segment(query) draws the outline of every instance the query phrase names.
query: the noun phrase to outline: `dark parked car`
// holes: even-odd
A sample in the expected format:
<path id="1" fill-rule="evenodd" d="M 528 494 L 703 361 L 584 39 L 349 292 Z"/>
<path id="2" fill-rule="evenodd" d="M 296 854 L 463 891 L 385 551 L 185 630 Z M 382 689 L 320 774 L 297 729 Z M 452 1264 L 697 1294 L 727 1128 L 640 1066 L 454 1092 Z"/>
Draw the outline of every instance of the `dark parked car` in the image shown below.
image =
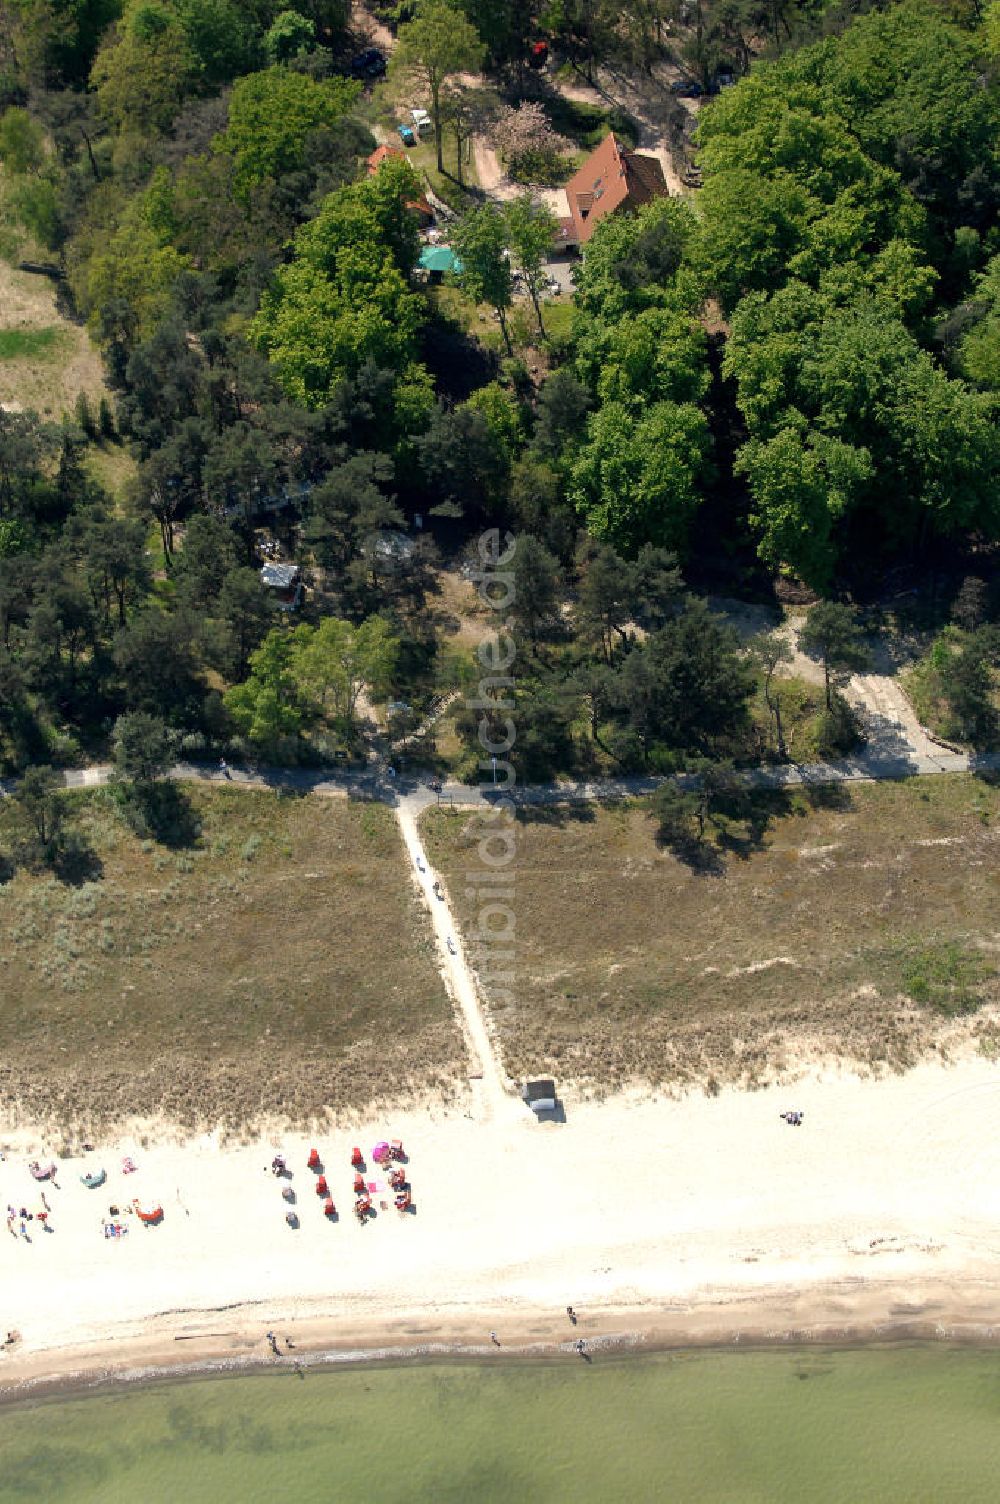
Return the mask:
<path id="1" fill-rule="evenodd" d="M 351 73 L 357 77 L 367 77 L 374 78 L 385 74 L 387 67 L 387 60 L 379 48 L 371 47 L 354 57 L 351 62 Z"/>
<path id="2" fill-rule="evenodd" d="M 677 97 L 688 98 L 699 98 L 705 92 L 699 82 L 688 80 L 676 80 L 670 86 L 670 92 Z"/>

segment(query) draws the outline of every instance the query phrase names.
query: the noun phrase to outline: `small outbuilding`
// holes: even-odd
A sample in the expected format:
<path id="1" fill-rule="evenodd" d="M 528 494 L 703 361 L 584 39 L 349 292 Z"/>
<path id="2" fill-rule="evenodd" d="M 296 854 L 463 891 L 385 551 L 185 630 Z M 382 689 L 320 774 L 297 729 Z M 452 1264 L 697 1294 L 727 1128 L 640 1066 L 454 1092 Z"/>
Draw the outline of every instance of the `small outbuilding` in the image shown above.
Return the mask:
<path id="1" fill-rule="evenodd" d="M 300 567 L 289 563 L 266 562 L 260 570 L 261 582 L 272 595 L 278 610 L 293 611 L 298 609 L 301 603 L 303 588 Z"/>
<path id="2" fill-rule="evenodd" d="M 521 1091 L 522 1099 L 536 1115 L 543 1113 L 556 1112 L 558 1102 L 555 1081 L 549 1077 L 526 1081 Z"/>

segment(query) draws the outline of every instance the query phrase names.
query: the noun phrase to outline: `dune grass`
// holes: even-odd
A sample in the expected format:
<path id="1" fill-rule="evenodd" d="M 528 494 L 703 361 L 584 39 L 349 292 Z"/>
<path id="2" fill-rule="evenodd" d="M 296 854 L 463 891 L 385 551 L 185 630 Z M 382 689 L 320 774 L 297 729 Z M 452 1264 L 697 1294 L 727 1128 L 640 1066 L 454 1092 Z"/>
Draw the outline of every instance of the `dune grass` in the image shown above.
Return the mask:
<path id="1" fill-rule="evenodd" d="M 5 1039 L 0 1084 L 4 1105 L 80 1127 L 160 1110 L 188 1124 L 219 1120 L 237 1126 L 267 1112 L 301 1121 L 383 1095 L 403 1095 L 448 1081 L 462 1048 L 412 888 L 392 813 L 381 806 L 275 793 L 166 785 L 157 840 L 140 840 L 124 825 L 108 790 L 67 796 L 72 820 L 90 849 L 91 880 L 70 885 L 44 873 L 18 872 L 0 887 L 0 1025 Z M 0 848 L 13 849 L 12 810 L 0 815 Z"/>
<path id="2" fill-rule="evenodd" d="M 728 830 L 699 869 L 657 846 L 655 825 L 635 802 L 612 808 L 565 806 L 523 811 L 518 820 L 514 877 L 516 928 L 514 1001 L 493 1010 L 508 1070 L 516 1076 L 545 1070 L 614 1087 L 628 1081 L 764 1084 L 799 1063 L 833 1057 L 870 1068 L 901 1068 L 956 1030 L 990 1030 L 1000 995 L 1000 789 L 966 776 L 769 795 L 759 805 L 762 831 Z M 459 813 L 431 809 L 423 820 L 428 853 L 445 878 L 467 935 L 474 941 L 478 912 L 466 875 L 475 864 L 476 825 Z M 979 1009 L 971 1024 L 955 1024 L 953 1016 Z"/>

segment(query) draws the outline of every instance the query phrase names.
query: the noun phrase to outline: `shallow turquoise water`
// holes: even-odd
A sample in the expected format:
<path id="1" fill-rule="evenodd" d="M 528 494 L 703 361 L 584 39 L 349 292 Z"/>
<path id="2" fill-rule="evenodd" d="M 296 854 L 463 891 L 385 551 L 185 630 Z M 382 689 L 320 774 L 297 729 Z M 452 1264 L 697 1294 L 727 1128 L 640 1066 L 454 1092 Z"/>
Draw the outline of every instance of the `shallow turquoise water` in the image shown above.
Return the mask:
<path id="1" fill-rule="evenodd" d="M 990 1501 L 1000 1499 L 1000 1354 L 929 1346 L 887 1349 L 709 1352 L 519 1364 L 510 1362 L 323 1370 L 158 1385 L 0 1409 L 0 1500 L 118 1504 L 236 1504 L 356 1500 L 376 1504 L 410 1501 L 570 1501 L 768 1501 L 904 1501 L 908 1504 Z"/>

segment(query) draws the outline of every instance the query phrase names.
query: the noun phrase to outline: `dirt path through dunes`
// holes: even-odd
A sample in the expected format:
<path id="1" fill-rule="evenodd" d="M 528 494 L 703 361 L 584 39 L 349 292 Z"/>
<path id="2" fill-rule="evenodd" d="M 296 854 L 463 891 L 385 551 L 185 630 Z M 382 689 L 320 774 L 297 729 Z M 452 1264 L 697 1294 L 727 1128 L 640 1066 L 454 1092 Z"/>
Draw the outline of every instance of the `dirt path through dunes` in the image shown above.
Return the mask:
<path id="1" fill-rule="evenodd" d="M 473 141 L 473 152 L 478 180 L 483 192 L 495 200 L 506 201 L 515 198 L 522 190 L 508 178 L 496 152 L 483 136 L 474 136 Z"/>
<path id="2" fill-rule="evenodd" d="M 417 824 L 420 812 L 433 800 L 428 790 L 400 796 L 395 809 L 403 841 L 410 858 L 412 873 L 431 918 L 443 978 L 458 1007 L 470 1055 L 470 1073 L 475 1117 L 486 1122 L 501 1113 L 515 1110 L 514 1098 L 508 1090 L 472 971 L 466 958 L 462 938 L 443 887 L 439 898 L 434 890 L 435 874 L 431 869 L 420 840 Z"/>

